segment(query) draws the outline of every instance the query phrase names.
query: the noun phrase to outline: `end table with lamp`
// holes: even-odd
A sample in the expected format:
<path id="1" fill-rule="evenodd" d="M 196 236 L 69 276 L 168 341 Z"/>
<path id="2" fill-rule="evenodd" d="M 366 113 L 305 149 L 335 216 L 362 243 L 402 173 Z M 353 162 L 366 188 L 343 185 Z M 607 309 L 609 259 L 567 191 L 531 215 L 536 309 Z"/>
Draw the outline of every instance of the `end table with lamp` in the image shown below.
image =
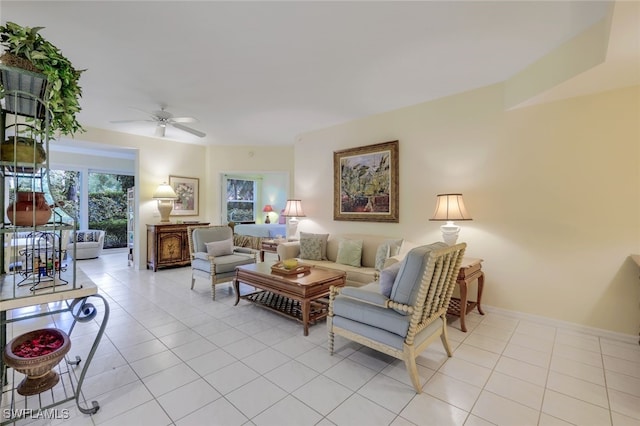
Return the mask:
<path id="1" fill-rule="evenodd" d="M 466 314 L 470 312 L 477 307 L 479 314 L 484 315 L 481 306 L 481 301 L 484 284 L 484 273 L 482 270 L 482 263 L 483 259 L 464 257 L 455 283 L 459 286 L 460 298 L 452 298 L 447 313 L 451 315 L 460 316 L 461 331 L 467 332 L 465 321 Z M 468 301 L 468 286 L 477 280 L 477 297 L 475 301 Z"/>

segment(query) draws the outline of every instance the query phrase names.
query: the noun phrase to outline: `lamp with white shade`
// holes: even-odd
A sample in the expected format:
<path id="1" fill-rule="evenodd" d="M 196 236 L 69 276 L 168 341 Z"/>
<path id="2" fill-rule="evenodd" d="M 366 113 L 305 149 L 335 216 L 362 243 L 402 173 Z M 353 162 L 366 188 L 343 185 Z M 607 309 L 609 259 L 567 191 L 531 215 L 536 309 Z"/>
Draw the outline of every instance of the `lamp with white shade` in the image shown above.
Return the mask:
<path id="1" fill-rule="evenodd" d="M 174 200 L 178 199 L 177 194 L 171 186 L 165 182 L 158 186 L 156 190 L 153 195 L 153 199 L 157 199 L 157 206 L 160 213 L 161 218 L 160 222 L 170 222 L 169 217 L 173 207 Z"/>
<path id="2" fill-rule="evenodd" d="M 287 200 L 284 211 L 282 215 L 289 218 L 289 223 L 295 226 L 298 222 L 298 217 L 306 217 L 302 209 L 301 200 L 297 199 L 291 199 Z"/>
<path id="3" fill-rule="evenodd" d="M 451 246 L 456 243 L 460 229 L 460 226 L 454 224 L 454 221 L 467 220 L 472 220 L 464 204 L 462 194 L 438 194 L 437 198 L 436 207 L 433 216 L 430 220 L 435 221 L 446 221 L 446 223 L 440 227 L 445 242 Z"/>

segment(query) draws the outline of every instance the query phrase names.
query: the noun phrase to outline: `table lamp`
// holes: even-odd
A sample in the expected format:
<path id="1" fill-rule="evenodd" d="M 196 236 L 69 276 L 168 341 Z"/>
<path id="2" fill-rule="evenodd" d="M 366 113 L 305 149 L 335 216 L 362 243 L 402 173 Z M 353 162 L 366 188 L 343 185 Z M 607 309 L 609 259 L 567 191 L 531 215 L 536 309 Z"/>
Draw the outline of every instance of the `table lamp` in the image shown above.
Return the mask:
<path id="1" fill-rule="evenodd" d="M 270 223 L 269 213 L 272 212 L 273 212 L 273 210 L 272 206 L 267 204 L 267 205 L 264 206 L 262 211 L 266 213 L 266 217 L 264 223 L 266 224 L 270 224 L 271 222 Z"/>
<path id="2" fill-rule="evenodd" d="M 161 218 L 160 222 L 169 222 L 169 217 L 173 207 L 174 200 L 179 199 L 173 188 L 165 182 L 158 186 L 156 190 L 153 195 L 153 199 L 156 199 L 158 204 L 157 205 Z"/>
<path id="3" fill-rule="evenodd" d="M 454 225 L 454 221 L 465 220 L 472 220 L 466 209 L 463 201 L 462 194 L 438 194 L 435 211 L 432 218 L 429 220 L 436 221 L 446 221 L 446 223 L 440 227 L 445 242 L 451 246 L 456 243 L 461 226 Z"/>
<path id="4" fill-rule="evenodd" d="M 289 221 L 290 224 L 294 225 L 298 223 L 298 217 L 306 217 L 302 209 L 301 200 L 297 199 L 291 199 L 286 201 L 286 205 L 284 211 L 282 215 L 290 218 Z"/>

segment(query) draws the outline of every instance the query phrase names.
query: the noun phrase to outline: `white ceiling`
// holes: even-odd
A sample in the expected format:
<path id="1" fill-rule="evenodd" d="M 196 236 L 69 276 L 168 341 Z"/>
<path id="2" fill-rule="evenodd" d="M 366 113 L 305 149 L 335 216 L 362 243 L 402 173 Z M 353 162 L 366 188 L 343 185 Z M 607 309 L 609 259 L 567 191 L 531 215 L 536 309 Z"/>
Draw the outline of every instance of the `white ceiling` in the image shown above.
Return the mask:
<path id="1" fill-rule="evenodd" d="M 167 138 L 194 143 L 256 145 L 292 145 L 297 134 L 503 81 L 606 16 L 610 2 L 545 1 L 523 2 L 446 1 L 404 2 L 244 2 L 126 1 L 44 1 L 0 1 L 0 19 L 26 26 L 44 26 L 41 34 L 61 49 L 78 69 L 87 69 L 80 80 L 84 91 L 80 121 L 85 126 L 149 136 L 154 136 L 154 123 L 112 124 L 112 120 L 149 118 L 139 110 L 154 111 L 164 102 L 175 116 L 194 116 L 200 120 L 191 126 L 208 134 L 202 139 L 172 128 L 167 130 Z"/>

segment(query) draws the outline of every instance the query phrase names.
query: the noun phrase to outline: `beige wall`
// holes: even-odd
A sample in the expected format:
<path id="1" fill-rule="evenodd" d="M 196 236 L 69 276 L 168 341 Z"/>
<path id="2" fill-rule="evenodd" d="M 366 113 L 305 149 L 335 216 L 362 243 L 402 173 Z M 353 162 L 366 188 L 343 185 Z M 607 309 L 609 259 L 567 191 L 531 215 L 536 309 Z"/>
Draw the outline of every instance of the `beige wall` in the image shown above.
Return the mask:
<path id="1" fill-rule="evenodd" d="M 438 222 L 429 222 L 437 193 L 462 192 L 473 221 L 459 223 L 462 227 L 460 240 L 468 243 L 467 256 L 483 258 L 487 278 L 483 300 L 485 304 L 636 336 L 640 325 L 640 284 L 637 267 L 627 256 L 640 252 L 640 87 L 635 87 L 509 111 L 503 109 L 503 85 L 496 85 L 301 135 L 295 145 L 295 196 L 302 198 L 307 217 L 300 222 L 299 230 L 337 233 L 349 231 L 404 237 L 411 241 L 426 243 L 441 239 Z M 333 150 L 395 140 L 400 140 L 400 223 L 386 224 L 333 221 Z"/>

